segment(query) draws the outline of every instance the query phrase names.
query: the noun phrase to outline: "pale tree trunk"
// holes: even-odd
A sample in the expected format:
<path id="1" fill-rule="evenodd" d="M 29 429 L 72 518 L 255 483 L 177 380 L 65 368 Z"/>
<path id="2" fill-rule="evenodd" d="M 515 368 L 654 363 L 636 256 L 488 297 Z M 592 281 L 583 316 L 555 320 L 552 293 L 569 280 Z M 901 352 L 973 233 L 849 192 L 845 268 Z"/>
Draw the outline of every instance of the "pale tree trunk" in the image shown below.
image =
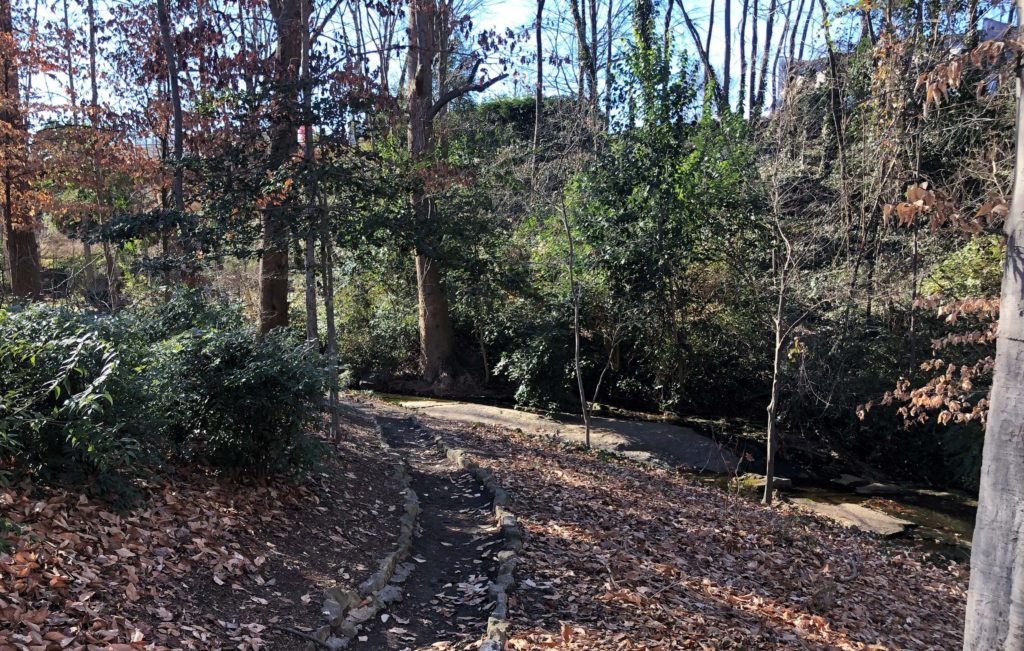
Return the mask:
<path id="1" fill-rule="evenodd" d="M 1024 132 L 1024 69 L 1017 67 L 1016 159 L 1013 196 L 1005 228 L 1008 237 L 1001 297 L 995 368 L 985 435 L 976 526 L 972 543 L 971 566 L 964 644 L 965 651 L 1018 651 L 1024 647 L 1024 489 L 1024 247 Z M 1018 10 L 1024 8 L 1024 0 L 1018 0 Z"/>
<path id="2" fill-rule="evenodd" d="M 0 56 L 3 78 L 2 106 L 0 106 L 0 122 L 9 125 L 9 135 L 4 137 L 4 145 L 8 152 L 18 152 L 13 155 L 8 153 L 7 158 L 17 161 L 3 169 L 3 213 L 8 257 L 10 262 L 12 290 L 15 296 L 27 298 L 37 298 L 41 296 L 41 263 L 37 239 L 38 219 L 23 205 L 28 188 L 24 159 L 27 155 L 27 125 L 20 99 L 18 63 L 12 47 L 5 47 Z M 0 35 L 11 44 L 15 40 L 11 0 L 0 0 Z"/>
<path id="3" fill-rule="evenodd" d="M 750 18 L 751 30 L 749 84 L 747 91 L 748 106 L 751 118 L 753 118 L 754 103 L 756 98 L 756 77 L 758 57 L 757 53 L 758 47 L 758 0 L 751 0 L 752 5 Z"/>
<path id="4" fill-rule="evenodd" d="M 337 360 L 336 328 L 334 308 L 333 251 L 328 222 L 327 211 L 323 211 L 321 218 L 322 227 L 321 234 L 321 272 L 323 280 L 323 298 L 325 310 L 325 321 L 327 345 L 328 367 L 328 398 L 330 431 L 331 439 L 339 439 L 338 417 L 338 402 L 339 384 Z"/>
<path id="5" fill-rule="evenodd" d="M 73 49 L 73 39 L 69 16 L 69 5 L 68 0 L 63 0 L 63 23 L 66 72 L 68 79 L 68 88 L 72 125 L 77 127 L 79 123 L 79 109 L 75 81 L 75 71 Z M 91 244 L 84 239 L 83 243 L 84 271 L 87 286 L 91 288 L 93 277 Z M 87 216 L 82 215 L 83 222 L 87 224 L 89 220 Z"/>
<path id="6" fill-rule="evenodd" d="M 766 446 L 766 478 L 762 502 L 770 505 L 773 500 L 776 454 L 778 445 L 777 418 L 780 379 L 782 342 L 781 335 L 781 308 L 775 319 L 775 338 L 770 399 L 767 409 Z M 780 308 L 784 299 L 780 292 L 779 304 Z"/>
<path id="7" fill-rule="evenodd" d="M 744 111 L 747 66 L 746 49 L 746 26 L 748 21 L 749 7 L 749 0 L 742 0 L 741 16 L 739 34 L 740 68 L 738 82 L 738 90 L 737 113 L 742 115 Z"/>
<path id="8" fill-rule="evenodd" d="M 286 163 L 297 148 L 297 93 L 302 44 L 302 21 L 300 0 L 268 0 L 277 32 L 277 38 L 273 77 L 275 85 L 275 95 L 272 101 L 272 122 L 270 130 L 270 149 L 268 161 L 271 170 L 276 170 Z M 282 206 L 272 206 L 264 209 L 262 218 L 263 248 L 260 270 L 260 332 L 266 332 L 274 328 L 288 326 L 288 255 L 289 227 L 286 208 Z"/>
<path id="9" fill-rule="evenodd" d="M 328 370 L 328 397 L 330 433 L 331 438 L 337 440 L 339 436 L 338 419 L 338 396 L 339 386 L 336 337 L 333 252 L 329 214 L 322 204 L 323 198 L 318 194 L 319 219 L 321 256 L 321 271 L 323 287 L 323 300 L 325 312 L 325 329 Z"/>
<path id="10" fill-rule="evenodd" d="M 778 193 L 777 190 L 773 198 L 774 224 L 776 240 L 776 253 L 773 253 L 773 268 L 775 276 L 776 299 L 775 312 L 771 320 L 773 326 L 774 340 L 771 390 L 769 404 L 767 408 L 765 485 L 762 502 L 769 505 L 773 502 L 775 465 L 778 443 L 777 415 L 781 381 L 782 352 L 791 333 L 807 314 L 793 320 L 786 319 L 786 297 L 792 272 L 794 267 L 793 250 L 784 230 Z"/>
<path id="11" fill-rule="evenodd" d="M 581 361 L 580 317 L 581 291 L 575 276 L 575 254 L 574 241 L 566 207 L 563 202 L 560 211 L 563 226 L 567 237 L 568 249 L 567 265 L 570 289 L 570 296 L 573 312 L 574 362 L 574 371 L 576 377 L 582 416 L 584 421 L 585 431 L 585 444 L 586 448 L 591 448 L 591 406 L 587 399 L 582 372 Z"/>

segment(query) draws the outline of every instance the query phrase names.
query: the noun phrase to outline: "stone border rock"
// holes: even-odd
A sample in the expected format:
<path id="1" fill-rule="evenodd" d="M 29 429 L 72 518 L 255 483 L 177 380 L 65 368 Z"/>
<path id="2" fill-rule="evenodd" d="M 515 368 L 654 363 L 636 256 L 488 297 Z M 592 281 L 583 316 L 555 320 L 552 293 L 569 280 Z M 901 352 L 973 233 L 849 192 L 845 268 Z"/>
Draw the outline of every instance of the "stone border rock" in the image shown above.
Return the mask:
<path id="1" fill-rule="evenodd" d="M 361 625 L 373 618 L 389 601 L 386 590 L 400 565 L 410 553 L 420 510 L 419 499 L 412 487 L 407 465 L 404 459 L 388 446 L 378 419 L 374 416 L 374 426 L 383 447 L 395 455 L 393 479 L 398 481 L 405 494 L 404 511 L 400 518 L 400 528 L 395 550 L 385 556 L 379 561 L 378 570 L 352 590 L 336 587 L 325 590 L 322 612 L 329 623 L 319 628 L 315 636 L 318 642 L 307 645 L 307 651 L 314 651 L 319 648 L 342 649 L 349 645 Z"/>
<path id="2" fill-rule="evenodd" d="M 492 504 L 494 518 L 503 538 L 503 549 L 497 553 L 498 569 L 489 586 L 489 592 L 495 604 L 488 621 L 486 635 L 478 651 L 502 651 L 508 638 L 509 619 L 508 610 L 508 594 L 514 584 L 514 572 L 518 559 L 518 552 L 523 548 L 523 533 L 516 516 L 509 508 L 511 501 L 509 494 L 497 481 L 492 470 L 470 460 L 465 449 L 448 447 L 441 435 L 434 435 L 434 443 L 454 465 L 465 470 L 485 487 L 493 495 Z M 428 429 L 414 415 L 410 420 L 419 428 Z"/>

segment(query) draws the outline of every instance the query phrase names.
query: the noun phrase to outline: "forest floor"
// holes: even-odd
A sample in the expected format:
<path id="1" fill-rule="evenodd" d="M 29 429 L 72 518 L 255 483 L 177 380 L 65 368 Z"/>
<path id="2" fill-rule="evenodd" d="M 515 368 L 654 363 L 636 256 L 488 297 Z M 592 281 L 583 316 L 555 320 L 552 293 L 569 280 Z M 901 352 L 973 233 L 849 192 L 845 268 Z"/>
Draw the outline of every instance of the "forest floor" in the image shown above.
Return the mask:
<path id="1" fill-rule="evenodd" d="M 402 417 L 380 416 L 381 431 L 389 444 L 408 460 L 412 487 L 420 502 L 419 531 L 410 553 L 409 574 L 400 587 L 404 598 L 390 606 L 375 620 L 372 628 L 357 638 L 353 648 L 371 651 L 390 649 L 476 649 L 487 625 L 489 576 L 494 570 L 491 560 L 500 542 L 491 512 L 491 500 L 485 489 L 465 471 L 454 467 L 433 442 L 431 434 Z"/>
<path id="2" fill-rule="evenodd" d="M 491 468 L 514 499 L 512 507 L 527 531 L 526 546 L 516 572 L 517 586 L 511 601 L 512 649 L 960 649 L 968 572 L 966 564 L 949 561 L 905 541 L 884 539 L 829 523 L 789 503 L 766 507 L 712 487 L 695 484 L 679 473 L 615 458 L 543 435 L 480 424 L 470 425 L 420 414 L 420 421 L 451 444 L 469 449 L 478 462 Z"/>
<path id="3" fill-rule="evenodd" d="M 490 469 L 509 492 L 526 536 L 510 599 L 511 649 L 959 649 L 968 573 L 966 564 L 947 561 L 903 540 L 885 540 L 830 524 L 789 503 L 765 507 L 663 468 L 636 463 L 542 434 L 437 418 L 390 405 L 350 399 L 343 404 L 344 441 L 326 444 L 330 454 L 321 468 L 291 482 L 243 486 L 205 474 L 153 478 L 137 506 L 119 512 L 79 493 L 22 485 L 0 489 L 0 651 L 189 649 L 300 650 L 321 621 L 320 603 L 324 587 L 356 585 L 373 571 L 377 559 L 394 548 L 403 489 L 389 476 L 389 458 L 373 422 L 375 417 L 387 442 L 405 458 L 423 510 L 402 589 L 404 599 L 381 612 L 353 643 L 354 650 L 475 649 L 491 605 L 485 594 L 497 538 L 490 522 L 488 496 L 472 478 L 451 466 L 430 442 L 437 433 Z"/>
<path id="4" fill-rule="evenodd" d="M 324 441 L 326 456 L 319 468 L 288 481 L 278 480 L 266 485 L 243 485 L 205 473 L 156 477 L 138 488 L 143 492 L 134 506 L 119 511 L 104 502 L 73 491 L 23 484 L 0 489 L 0 651 L 66 649 L 129 651 L 135 649 L 183 649 L 201 651 L 221 649 L 298 651 L 307 647 L 306 637 L 324 622 L 320 610 L 325 587 L 354 587 L 376 569 L 377 560 L 394 547 L 403 496 L 397 482 L 380 480 L 391 470 L 371 420 L 355 411 L 345 410 L 342 442 Z"/>

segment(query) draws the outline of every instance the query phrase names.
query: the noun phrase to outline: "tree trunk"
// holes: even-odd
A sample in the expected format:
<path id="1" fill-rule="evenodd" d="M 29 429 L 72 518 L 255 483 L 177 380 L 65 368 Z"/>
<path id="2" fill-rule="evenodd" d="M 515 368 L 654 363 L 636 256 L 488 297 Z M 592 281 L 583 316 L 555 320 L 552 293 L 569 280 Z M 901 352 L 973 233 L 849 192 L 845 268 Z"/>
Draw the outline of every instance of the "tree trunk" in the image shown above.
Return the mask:
<path id="1" fill-rule="evenodd" d="M 532 176 L 536 176 L 543 108 L 543 54 L 542 31 L 542 19 L 545 0 L 537 0 L 537 7 L 535 25 L 537 74 L 535 92 L 535 113 L 533 143 Z"/>
<path id="2" fill-rule="evenodd" d="M 457 373 L 454 360 L 454 333 L 450 318 L 446 291 L 441 276 L 438 263 L 426 255 L 416 255 L 416 262 L 419 308 L 419 324 L 423 379 L 441 389 L 449 389 Z"/>
<path id="3" fill-rule="evenodd" d="M 750 117 L 753 118 L 753 110 L 756 97 L 756 77 L 758 57 L 757 53 L 758 47 L 758 0 L 751 0 L 752 5 L 750 18 L 751 30 L 749 84 L 747 92 L 748 106 L 750 113 Z"/>
<path id="4" fill-rule="evenodd" d="M 157 0 L 158 18 L 161 40 L 167 70 L 172 112 L 172 131 L 173 135 L 172 144 L 173 149 L 172 153 L 174 166 L 172 186 L 172 195 L 174 210 L 180 213 L 184 213 L 183 183 L 181 162 L 183 153 L 183 133 L 181 101 L 178 75 L 177 58 L 167 5 L 167 0 Z"/>
<path id="5" fill-rule="evenodd" d="M 613 61 L 613 50 L 615 33 L 614 30 L 614 0 L 608 0 L 607 17 L 607 27 L 608 31 L 606 55 L 605 70 L 605 119 L 606 131 L 610 132 L 611 128 L 611 119 L 612 97 L 614 77 L 612 65 Z"/>
<path id="6" fill-rule="evenodd" d="M 591 448 L 591 440 L 590 405 L 586 397 L 582 372 L 580 328 L 580 312 L 581 292 L 575 276 L 575 252 L 573 235 L 566 208 L 564 203 L 561 207 L 561 216 L 568 243 L 568 254 L 567 263 L 570 291 L 570 296 L 573 312 L 573 319 L 572 323 L 574 344 L 574 369 L 585 428 L 585 444 L 586 448 Z"/>
<path id="7" fill-rule="evenodd" d="M 749 5 L 749 0 L 742 0 L 741 16 L 739 34 L 740 68 L 738 82 L 738 94 L 737 111 L 741 116 L 744 111 L 747 66 L 746 51 L 746 26 L 748 21 Z"/>
<path id="8" fill-rule="evenodd" d="M 587 81 L 590 77 L 589 72 L 591 65 L 591 52 L 588 44 L 586 16 L 586 4 L 581 0 L 569 0 L 575 29 L 579 61 L 579 99 L 582 105 L 587 97 L 586 90 Z"/>
<path id="9" fill-rule="evenodd" d="M 724 45 L 722 75 L 722 84 L 723 94 L 726 99 L 727 106 L 729 100 L 731 80 L 731 47 L 732 33 L 731 10 L 732 0 L 726 0 L 724 10 L 723 24 Z"/>
<path id="10" fill-rule="evenodd" d="M 94 0 L 87 0 L 87 11 L 89 26 L 89 68 L 90 90 L 90 123 L 93 129 L 100 129 L 99 121 L 98 86 L 96 35 L 97 27 Z M 111 311 L 115 312 L 119 309 L 120 299 L 120 276 L 115 253 L 108 240 L 104 239 L 101 245 L 104 262 L 104 268 L 107 284 L 107 296 Z M 95 159 L 91 162 L 95 176 L 97 192 L 97 222 L 101 228 L 104 224 L 102 197 L 105 180 L 104 167 Z"/>
<path id="11" fill-rule="evenodd" d="M 409 25 L 410 43 L 406 60 L 409 112 L 408 143 L 410 157 L 414 164 L 433 152 L 433 64 L 436 53 L 435 22 L 437 7 L 434 0 L 409 0 Z M 416 257 L 422 373 L 423 379 L 443 391 L 449 388 L 456 372 L 453 355 L 454 331 L 450 320 L 447 297 L 438 262 L 430 257 L 424 246 L 418 248 Z M 414 219 L 426 231 L 432 216 L 432 204 L 429 198 L 421 189 L 413 190 L 411 200 Z"/>
<path id="12" fill-rule="evenodd" d="M 268 0 L 277 32 L 277 42 L 273 75 L 275 96 L 272 101 L 272 122 L 270 130 L 270 150 L 267 164 L 271 170 L 278 170 L 297 149 L 297 98 L 302 39 L 302 21 L 300 0 Z M 260 332 L 264 333 L 274 328 L 288 326 L 288 256 L 289 226 L 286 207 L 272 206 L 264 209 L 262 217 L 263 247 L 260 271 Z"/>
<path id="13" fill-rule="evenodd" d="M 307 230 L 304 243 L 305 298 L 306 322 L 305 326 L 307 343 L 318 343 L 318 318 L 316 294 L 316 266 L 315 253 L 318 222 L 316 218 L 317 198 L 317 180 L 312 177 L 314 165 L 312 99 L 313 82 L 310 57 L 311 35 L 310 16 L 313 4 L 307 0 L 300 0 L 302 13 L 302 101 L 303 123 L 303 158 L 306 168 L 308 190 L 305 213 Z"/>
<path id="14" fill-rule="evenodd" d="M 991 403 L 986 426 L 976 526 L 973 539 L 964 646 L 965 651 L 1018 651 L 1024 647 L 1024 532 L 1024 247 L 1024 132 L 1024 68 L 1017 67 L 1016 161 L 1012 202 L 1005 229 L 1008 237 L 1001 297 L 994 379 L 990 395 Z M 1018 0 L 1019 10 L 1024 1 Z"/>
<path id="15" fill-rule="evenodd" d="M 751 119 L 759 118 L 764 104 L 764 99 L 766 88 L 772 41 L 775 15 L 777 10 L 777 0 L 771 0 L 769 7 L 769 13 L 766 26 L 765 40 L 764 44 L 757 88 L 752 110 Z"/>
<path id="16" fill-rule="evenodd" d="M 766 448 L 766 458 L 765 485 L 762 502 L 769 505 L 773 502 L 775 461 L 778 442 L 777 425 L 777 406 L 779 393 L 780 371 L 782 343 L 781 338 L 781 322 L 776 321 L 776 336 L 774 350 L 772 380 L 770 399 L 767 409 Z"/>
<path id="17" fill-rule="evenodd" d="M 27 124 L 20 101 L 19 76 L 12 14 L 11 0 L 0 0 L 0 33 L 9 44 L 0 49 L 0 64 L 3 74 L 3 91 L 0 106 L 0 123 L 8 124 L 8 134 L 4 136 L 3 146 L 8 153 L 5 158 L 12 161 L 3 171 L 3 210 L 8 258 L 10 262 L 12 290 L 15 297 L 36 298 L 42 296 L 41 264 L 37 238 L 38 218 L 31 214 L 23 204 L 28 188 L 25 169 L 27 150 Z"/>
<path id="18" fill-rule="evenodd" d="M 333 247 L 330 229 L 329 213 L 321 206 L 322 198 L 318 193 L 319 220 L 321 255 L 321 271 L 323 287 L 323 300 L 325 312 L 325 328 L 328 369 L 328 385 L 330 436 L 335 440 L 339 439 L 338 418 L 338 400 L 339 380 L 338 376 L 334 286 Z"/>

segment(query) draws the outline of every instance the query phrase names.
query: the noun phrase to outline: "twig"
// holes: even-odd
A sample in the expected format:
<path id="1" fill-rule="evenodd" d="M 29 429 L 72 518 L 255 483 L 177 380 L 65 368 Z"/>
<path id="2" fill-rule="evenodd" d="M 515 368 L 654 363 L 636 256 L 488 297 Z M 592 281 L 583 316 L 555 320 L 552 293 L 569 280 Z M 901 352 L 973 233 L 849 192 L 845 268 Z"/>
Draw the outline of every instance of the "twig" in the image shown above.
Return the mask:
<path id="1" fill-rule="evenodd" d="M 298 637 L 306 640 L 315 644 L 319 647 L 327 649 L 332 649 L 329 645 L 310 634 L 292 627 L 275 624 L 271 624 L 270 628 L 291 634 Z"/>

